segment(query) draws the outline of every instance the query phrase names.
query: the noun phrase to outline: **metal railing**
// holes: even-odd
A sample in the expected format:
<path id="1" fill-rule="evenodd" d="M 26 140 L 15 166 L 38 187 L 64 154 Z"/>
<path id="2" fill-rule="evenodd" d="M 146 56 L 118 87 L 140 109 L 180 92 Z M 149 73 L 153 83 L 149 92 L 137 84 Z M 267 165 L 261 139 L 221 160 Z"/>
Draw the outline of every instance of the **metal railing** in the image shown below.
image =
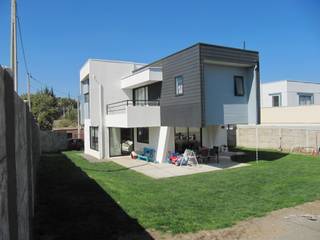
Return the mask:
<path id="1" fill-rule="evenodd" d="M 106 114 L 119 113 L 117 112 L 125 111 L 128 105 L 129 106 L 160 106 L 160 101 L 158 100 L 124 100 L 122 101 L 121 101 L 109 104 L 106 105 Z"/>

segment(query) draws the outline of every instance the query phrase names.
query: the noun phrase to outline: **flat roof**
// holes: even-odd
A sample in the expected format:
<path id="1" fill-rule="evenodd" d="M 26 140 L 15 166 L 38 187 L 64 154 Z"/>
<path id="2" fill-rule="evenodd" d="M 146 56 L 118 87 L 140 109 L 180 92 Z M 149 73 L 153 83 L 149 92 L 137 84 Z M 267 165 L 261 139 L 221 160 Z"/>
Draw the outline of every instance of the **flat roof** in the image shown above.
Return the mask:
<path id="1" fill-rule="evenodd" d="M 133 71 L 134 72 L 138 71 L 151 65 L 161 61 L 165 59 L 173 56 L 187 50 L 196 46 L 206 46 L 219 48 L 226 49 L 234 50 L 259 54 L 259 52 L 257 51 L 250 50 L 238 48 L 222 46 L 222 45 L 209 44 L 207 43 L 198 42 L 198 43 L 192 45 L 183 49 L 168 55 L 152 62 L 144 66 Z"/>
<path id="2" fill-rule="evenodd" d="M 265 82 L 260 83 L 263 85 L 266 84 L 272 84 L 282 82 L 294 82 L 298 83 L 313 84 L 320 84 L 320 82 L 303 81 L 296 80 L 278 80 L 274 81 L 268 82 L 263 83 Z"/>

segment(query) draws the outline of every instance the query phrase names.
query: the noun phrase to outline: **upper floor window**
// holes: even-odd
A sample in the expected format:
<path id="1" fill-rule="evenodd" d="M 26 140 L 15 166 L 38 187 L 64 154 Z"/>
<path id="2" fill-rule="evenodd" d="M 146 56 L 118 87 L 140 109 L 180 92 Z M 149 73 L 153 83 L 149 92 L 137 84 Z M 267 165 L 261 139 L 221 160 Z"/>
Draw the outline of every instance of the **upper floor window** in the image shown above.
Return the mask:
<path id="1" fill-rule="evenodd" d="M 297 94 L 299 95 L 299 105 L 310 105 L 314 104 L 314 101 L 313 94 L 307 93 L 301 93 Z"/>
<path id="2" fill-rule="evenodd" d="M 272 107 L 280 107 L 281 105 L 281 95 L 279 94 L 273 94 L 271 95 L 272 99 Z"/>
<path id="3" fill-rule="evenodd" d="M 89 93 L 85 93 L 87 94 L 84 94 L 84 101 L 85 103 L 89 103 Z"/>
<path id="4" fill-rule="evenodd" d="M 175 78 L 175 84 L 176 96 L 180 96 L 183 95 L 183 76 L 178 76 L 176 77 Z"/>
<path id="5" fill-rule="evenodd" d="M 235 96 L 244 96 L 245 92 L 244 87 L 244 81 L 243 76 L 234 76 L 234 86 Z"/>

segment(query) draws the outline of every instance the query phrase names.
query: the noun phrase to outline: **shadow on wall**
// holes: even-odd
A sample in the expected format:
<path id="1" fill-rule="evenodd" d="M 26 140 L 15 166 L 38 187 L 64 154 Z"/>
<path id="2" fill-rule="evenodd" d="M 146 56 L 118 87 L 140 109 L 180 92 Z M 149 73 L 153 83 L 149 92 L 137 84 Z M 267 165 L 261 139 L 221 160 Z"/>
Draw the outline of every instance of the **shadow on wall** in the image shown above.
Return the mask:
<path id="1" fill-rule="evenodd" d="M 40 164 L 38 179 L 39 185 L 39 198 L 35 219 L 35 239 L 63 239 L 70 240 L 74 239 L 78 240 L 99 239 L 153 239 L 143 227 L 134 219 L 127 215 L 125 211 L 92 179 L 90 178 L 65 156 L 61 154 L 52 154 L 48 155 L 43 155 Z"/>
<path id="2" fill-rule="evenodd" d="M 259 150 L 258 152 L 258 156 L 259 160 L 266 161 L 273 161 L 278 160 L 288 155 L 288 153 L 281 152 L 273 150 Z M 232 150 L 234 151 L 238 151 L 246 153 L 244 155 L 236 156 L 233 158 L 232 159 L 233 161 L 247 163 L 245 162 L 249 162 L 256 161 L 256 150 L 254 149 L 247 149 L 240 148 Z"/>

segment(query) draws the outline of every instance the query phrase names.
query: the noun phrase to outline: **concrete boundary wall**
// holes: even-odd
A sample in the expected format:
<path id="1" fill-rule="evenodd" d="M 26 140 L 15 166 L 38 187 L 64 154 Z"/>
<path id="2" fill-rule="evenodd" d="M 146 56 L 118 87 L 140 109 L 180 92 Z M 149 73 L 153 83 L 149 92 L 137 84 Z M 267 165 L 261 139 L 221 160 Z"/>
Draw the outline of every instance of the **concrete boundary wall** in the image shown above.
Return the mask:
<path id="1" fill-rule="evenodd" d="M 236 137 L 237 141 L 237 146 L 242 147 L 246 147 L 255 148 L 257 145 L 259 148 L 274 149 L 293 152 L 311 152 L 320 148 L 320 126 L 306 125 L 297 126 L 289 125 L 259 125 L 255 126 L 243 125 L 238 125 Z"/>
<path id="2" fill-rule="evenodd" d="M 0 240 L 26 240 L 33 239 L 32 230 L 32 221 L 34 213 L 36 186 L 36 173 L 37 167 L 40 157 L 40 140 L 39 142 L 40 132 L 39 128 L 27 106 L 14 91 L 13 86 L 13 80 L 9 70 L 0 67 L 0 135 L 1 139 L 0 144 Z"/>

